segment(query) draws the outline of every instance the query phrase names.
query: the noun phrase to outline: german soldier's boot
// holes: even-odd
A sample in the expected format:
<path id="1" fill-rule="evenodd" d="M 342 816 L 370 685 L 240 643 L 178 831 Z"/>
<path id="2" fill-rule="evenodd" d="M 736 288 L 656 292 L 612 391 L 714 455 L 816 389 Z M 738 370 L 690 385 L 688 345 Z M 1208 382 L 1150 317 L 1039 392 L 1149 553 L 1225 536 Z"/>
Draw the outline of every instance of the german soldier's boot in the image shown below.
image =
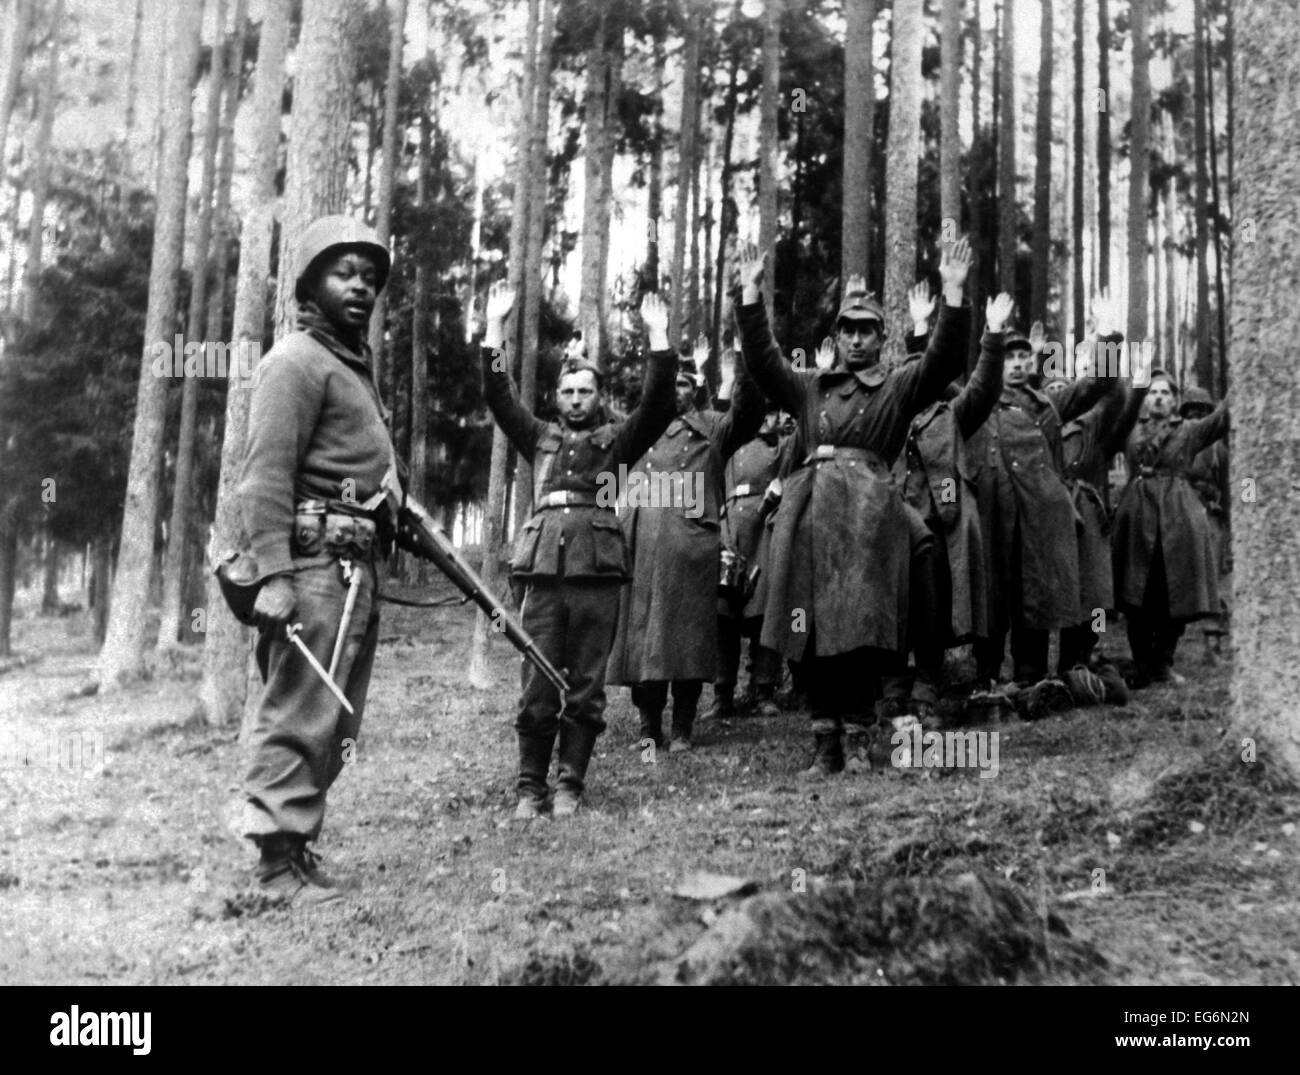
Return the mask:
<path id="1" fill-rule="evenodd" d="M 557 818 L 570 817 L 578 811 L 585 786 L 585 776 L 598 733 L 588 725 L 566 720 L 561 725 L 558 757 L 557 786 L 553 802 L 553 816 Z"/>
<path id="2" fill-rule="evenodd" d="M 662 710 L 656 710 L 638 707 L 640 726 L 637 744 L 639 750 L 644 740 L 652 740 L 658 749 L 663 746 L 664 739 L 662 727 Z"/>
<path id="3" fill-rule="evenodd" d="M 697 702 L 693 701 L 687 704 L 680 704 L 674 699 L 671 731 L 672 737 L 669 749 L 670 754 L 688 751 L 692 750 L 692 737 L 697 708 Z"/>
<path id="4" fill-rule="evenodd" d="M 341 898 L 342 894 L 337 885 L 319 869 L 317 856 L 307 849 L 305 839 L 300 836 L 284 833 L 274 833 L 257 838 L 261 854 L 254 875 L 260 890 L 267 895 L 302 905 L 318 905 L 332 902 Z"/>
<path id="5" fill-rule="evenodd" d="M 856 774 L 870 771 L 871 766 L 870 752 L 873 729 L 867 725 L 846 723 L 843 748 L 844 756 L 844 767 L 847 772 Z"/>
<path id="6" fill-rule="evenodd" d="M 531 820 L 541 816 L 544 812 L 547 796 L 547 776 L 554 739 L 550 736 L 527 734 L 521 732 L 518 736 L 519 754 L 519 774 L 517 782 L 518 802 L 514 816 L 515 820 Z"/>
<path id="7" fill-rule="evenodd" d="M 814 757 L 811 765 L 802 775 L 812 778 L 825 778 L 842 771 L 845 765 L 841 731 L 838 729 L 833 732 L 814 732 Z"/>
<path id="8" fill-rule="evenodd" d="M 734 694 L 734 685 L 716 684 L 714 688 L 713 701 L 704 714 L 705 720 L 729 720 L 737 716 L 737 709 Z"/>

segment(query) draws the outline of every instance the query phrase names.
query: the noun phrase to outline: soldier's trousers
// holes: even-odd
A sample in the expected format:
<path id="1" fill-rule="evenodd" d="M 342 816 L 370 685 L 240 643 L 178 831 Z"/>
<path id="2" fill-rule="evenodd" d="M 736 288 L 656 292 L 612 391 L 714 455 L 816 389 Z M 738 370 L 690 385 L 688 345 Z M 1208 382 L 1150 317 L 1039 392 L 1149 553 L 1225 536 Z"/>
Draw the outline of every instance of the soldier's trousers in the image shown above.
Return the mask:
<path id="1" fill-rule="evenodd" d="M 355 752 L 378 636 L 377 579 L 374 563 L 355 562 L 361 579 L 355 604 L 334 678 L 355 710 L 350 716 L 282 629 L 259 631 L 256 655 L 265 686 L 245 738 L 250 758 L 244 782 L 246 805 L 242 832 L 248 837 L 290 832 L 314 840 L 320 833 L 329 788 Z M 295 607 L 291 622 L 303 625 L 299 636 L 323 667 L 330 665 L 348 589 L 338 560 L 299 568 L 294 575 Z"/>
<path id="2" fill-rule="evenodd" d="M 865 725 L 871 722 L 873 705 L 879 693 L 882 675 L 898 673 L 901 655 L 872 647 L 863 647 L 839 654 L 827 656 L 815 656 L 815 626 L 807 642 L 807 654 L 803 661 L 811 712 L 812 729 L 815 734 L 837 732 L 846 724 Z"/>
<path id="3" fill-rule="evenodd" d="M 1132 657 L 1139 670 L 1154 679 L 1162 679 L 1167 676 L 1173 663 L 1176 646 L 1183 633 L 1187 621 L 1172 618 L 1169 613 L 1169 597 L 1167 575 L 1162 551 L 1158 546 L 1150 564 L 1141 609 L 1125 605 L 1126 628 Z"/>
<path id="4" fill-rule="evenodd" d="M 743 641 L 749 639 L 749 676 L 751 688 L 776 688 L 781 678 L 781 659 L 777 652 L 762 646 L 760 642 L 762 617 L 744 619 L 731 616 L 718 616 L 719 668 L 715 683 L 715 691 L 724 693 L 733 691 L 738 681 Z"/>
<path id="5" fill-rule="evenodd" d="M 900 667 L 900 674 L 886 676 L 883 689 L 884 696 L 905 705 L 909 700 L 924 701 L 932 705 L 937 704 L 945 650 L 951 634 L 952 604 L 952 584 L 946 549 L 941 537 L 915 551 L 911 560 L 909 575 L 908 646 L 915 657 L 916 677 L 908 675 L 905 667 Z M 905 654 L 899 664 L 906 666 Z"/>
<path id="6" fill-rule="evenodd" d="M 557 668 L 564 671 L 570 688 L 563 705 L 563 723 L 586 729 L 593 738 L 606 727 L 603 715 L 606 705 L 605 672 L 616 629 L 621 583 L 591 580 L 535 579 L 529 581 L 523 602 L 522 625 L 535 641 L 543 655 Z M 561 722 L 561 700 L 559 690 L 529 662 L 523 661 L 522 694 L 515 728 L 523 735 L 554 740 Z"/>

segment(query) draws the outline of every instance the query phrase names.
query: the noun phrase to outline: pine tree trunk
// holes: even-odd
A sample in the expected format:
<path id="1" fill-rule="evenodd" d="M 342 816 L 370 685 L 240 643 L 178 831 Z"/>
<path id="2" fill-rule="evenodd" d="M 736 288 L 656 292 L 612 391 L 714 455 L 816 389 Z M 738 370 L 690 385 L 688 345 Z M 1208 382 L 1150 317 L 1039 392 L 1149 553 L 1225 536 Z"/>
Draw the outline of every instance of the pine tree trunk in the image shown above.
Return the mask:
<path id="1" fill-rule="evenodd" d="M 163 103 L 164 129 L 143 354 L 137 397 L 118 564 L 111 603 L 112 612 L 96 675 L 102 689 L 111 689 L 143 673 L 158 503 L 159 462 L 163 444 L 167 381 L 152 374 L 153 343 L 172 340 L 176 324 L 178 279 L 182 258 L 188 174 L 193 75 L 198 58 L 202 0 L 177 0 L 175 4 L 167 88 Z"/>
<path id="2" fill-rule="evenodd" d="M 983 129 L 981 107 L 981 60 L 983 41 L 979 2 L 972 5 L 971 42 L 972 48 L 971 71 L 971 111 L 972 117 L 971 166 L 972 177 L 969 190 L 970 222 L 970 236 L 975 259 L 973 270 L 968 277 L 968 287 L 972 304 L 972 323 L 967 352 L 967 373 L 972 372 L 978 360 L 983 327 L 984 291 L 984 280 L 991 257 L 987 256 L 987 245 L 984 239 L 984 193 L 974 177 L 974 168 L 983 138 Z"/>
<path id="3" fill-rule="evenodd" d="M 720 213 L 714 283 L 714 302 L 711 332 L 711 349 L 714 354 L 721 354 L 727 266 L 727 248 L 730 237 L 735 234 L 738 225 L 736 207 L 732 192 L 732 156 L 737 105 L 739 50 L 734 43 L 731 52 L 727 91 L 724 100 L 724 119 L 723 150 L 720 177 Z M 658 277 L 654 276 L 653 287 L 658 288 Z"/>
<path id="4" fill-rule="evenodd" d="M 136 107 L 139 94 L 139 66 L 144 16 L 144 0 L 136 0 L 133 21 L 133 29 L 130 56 L 125 119 L 124 124 L 124 143 L 129 153 L 136 124 Z"/>
<path id="5" fill-rule="evenodd" d="M 411 427 L 409 491 L 421 504 L 427 501 L 428 362 L 426 332 L 429 315 L 428 291 L 429 287 L 428 270 L 421 260 L 416 266 L 412 302 L 411 355 Z M 416 200 L 418 208 L 423 212 L 429 207 L 428 175 L 433 133 L 428 109 L 420 109 L 420 139 L 417 169 Z M 424 559 L 410 556 L 407 560 L 407 582 L 418 586 L 425 581 Z"/>
<path id="6" fill-rule="evenodd" d="M 1226 396 L 1228 389 L 1227 370 L 1226 312 L 1224 270 L 1224 255 L 1221 228 L 1223 209 L 1219 182 L 1218 147 L 1214 117 L 1215 96 L 1213 75 L 1212 48 L 1209 25 L 1203 15 L 1206 104 L 1206 112 L 1210 185 L 1213 196 L 1210 208 L 1212 220 L 1212 237 L 1215 267 L 1217 362 L 1215 388 L 1204 386 L 1213 392 L 1216 388 L 1220 398 Z"/>
<path id="7" fill-rule="evenodd" d="M 1194 72 L 1193 87 L 1195 180 L 1196 306 L 1196 343 L 1195 376 L 1199 387 L 1212 390 L 1213 375 L 1209 322 L 1208 251 L 1207 138 L 1205 115 L 1205 68 L 1204 15 L 1203 0 L 1194 0 Z"/>
<path id="8" fill-rule="evenodd" d="M 778 112 L 780 105 L 780 59 L 782 0 L 765 0 L 762 48 L 762 86 L 760 100 L 758 191 L 759 219 L 759 251 L 768 254 L 769 262 L 763 285 L 763 294 L 766 307 L 774 316 L 777 226 L 779 206 L 777 186 L 779 143 Z M 679 339 L 673 334 L 673 324 L 670 319 L 670 342 L 676 345 Z"/>
<path id="9" fill-rule="evenodd" d="M 697 152 L 697 101 L 699 96 L 701 43 L 703 16 L 698 3 L 687 8 L 683 66 L 676 204 L 674 218 L 668 333 L 670 343 L 676 348 L 681 338 L 685 305 L 690 190 Z M 760 206 L 763 197 L 760 174 Z M 770 7 L 777 0 L 766 0 Z M 760 147 L 763 136 L 760 132 Z"/>
<path id="10" fill-rule="evenodd" d="M 1084 71 L 1084 0 L 1074 0 L 1074 82 L 1073 87 L 1074 115 L 1073 140 L 1074 168 L 1072 178 L 1072 262 L 1071 282 L 1073 343 L 1083 337 L 1085 303 L 1084 294 L 1084 249 L 1085 215 L 1084 193 L 1086 170 L 1084 164 L 1085 134 Z"/>
<path id="11" fill-rule="evenodd" d="M 1132 113 L 1130 123 L 1130 169 L 1128 215 L 1128 311 L 1127 338 L 1134 342 L 1146 340 L 1148 329 L 1148 268 L 1149 142 L 1151 94 L 1149 72 L 1148 14 L 1149 0 L 1132 0 L 1130 10 L 1133 60 L 1132 87 Z"/>
<path id="12" fill-rule="evenodd" d="M 45 540 L 45 553 L 43 567 L 43 587 L 41 609 L 43 614 L 57 614 L 60 606 L 59 589 L 58 590 L 60 564 L 61 560 L 59 544 L 55 538 L 47 533 Z"/>
<path id="13" fill-rule="evenodd" d="M 507 358 L 513 368 L 520 353 L 520 330 L 523 320 L 521 306 L 532 182 L 530 167 L 531 127 L 537 78 L 540 0 L 530 0 L 524 39 L 524 74 L 516 139 L 515 202 L 511 222 L 507 283 L 517 297 L 506 336 Z M 483 526 L 483 556 L 480 574 L 490 592 L 500 593 L 500 558 L 507 531 L 506 522 L 510 445 L 500 426 L 494 425 L 487 500 Z M 486 690 L 494 684 L 489 665 L 490 645 L 493 633 L 487 614 L 478 611 L 472 636 L 468 680 L 475 689 Z"/>
<path id="14" fill-rule="evenodd" d="M 866 276 L 868 266 L 872 131 L 874 104 L 872 49 L 872 32 L 875 15 L 875 0 L 846 0 L 845 88 L 843 162 L 843 188 L 841 279 L 846 281 L 850 275 Z M 945 78 L 948 70 L 944 60 Z"/>
<path id="15" fill-rule="evenodd" d="M 16 0 L 6 46 L 5 65 L 0 78 L 0 171 L 4 170 L 6 163 L 7 134 L 18 89 L 32 23 L 35 0 Z"/>
<path id="16" fill-rule="evenodd" d="M 12 617 L 16 578 L 18 547 L 18 526 L 13 511 L 2 511 L 0 521 L 0 657 L 12 656 Z"/>
<path id="17" fill-rule="evenodd" d="M 390 239 L 394 181 L 398 152 L 398 114 L 405 24 L 407 13 L 407 0 L 392 0 L 390 11 L 390 31 L 388 69 L 386 78 L 382 141 L 382 158 L 378 180 L 375 228 L 381 242 L 388 243 Z M 386 362 L 384 343 L 387 305 L 386 294 L 381 292 L 376 301 L 369 327 L 369 343 L 379 384 L 383 385 Z"/>
<path id="18" fill-rule="evenodd" d="M 208 300 L 206 338 L 215 341 L 227 339 L 225 310 L 230 264 L 229 256 L 231 239 L 230 204 L 235 155 L 234 124 L 240 105 L 240 78 L 247 20 L 247 0 L 236 0 L 233 35 L 223 50 L 224 66 L 223 112 L 219 163 L 216 184 L 216 201 L 213 215 L 212 236 L 209 259 L 210 293 Z"/>
<path id="19" fill-rule="evenodd" d="M 1040 39 L 1040 57 L 1036 119 L 1036 136 L 1034 192 L 1034 214 L 1031 246 L 1032 252 L 1030 320 L 1046 322 L 1049 286 L 1050 240 L 1050 198 L 1052 179 L 1052 90 L 1054 42 L 1053 31 L 1053 0 L 1041 0 Z"/>
<path id="20" fill-rule="evenodd" d="M 250 208 L 243 220 L 231 340 L 260 353 L 265 325 L 274 218 L 277 198 L 275 185 L 285 61 L 289 34 L 288 7 L 268 4 L 262 25 L 251 103 L 252 162 Z M 247 665 L 251 632 L 238 622 L 226 606 L 214 576 L 208 576 L 207 631 L 199 699 L 201 712 L 210 725 L 233 726 L 240 721 L 248 692 Z M 251 376 L 237 364 L 230 372 L 226 402 L 225 428 L 212 545 L 217 556 L 239 545 L 242 525 L 234 495 L 247 432 Z"/>
<path id="21" fill-rule="evenodd" d="M 663 43 L 656 39 L 654 43 L 655 80 L 654 109 L 651 124 L 651 141 L 648 187 L 648 211 L 647 248 L 644 277 L 646 290 L 658 292 L 661 280 L 660 237 L 659 230 L 662 217 L 663 171 L 664 156 L 663 149 Z"/>
<path id="22" fill-rule="evenodd" d="M 181 410 L 171 515 L 163 564 L 160 625 L 157 644 L 159 648 L 172 648 L 180 639 L 181 606 L 185 564 L 186 536 L 193 500 L 193 477 L 198 395 L 201 374 L 183 378 Z M 214 65 L 210 72 L 201 161 L 201 177 L 186 334 L 188 340 L 203 344 L 207 297 L 207 274 L 212 225 L 212 206 L 216 177 L 216 159 L 220 130 L 220 108 L 223 85 L 220 68 Z M 227 0 L 218 0 L 213 55 L 218 54 L 225 29 Z"/>
<path id="23" fill-rule="evenodd" d="M 603 363 L 606 350 L 606 278 L 612 192 L 611 173 L 616 134 L 619 75 L 622 27 L 607 11 L 602 11 L 599 28 L 588 53 L 584 113 L 586 143 L 584 155 L 584 196 L 581 273 L 578 323 L 591 361 Z"/>
<path id="24" fill-rule="evenodd" d="M 32 209 L 29 223 L 23 282 L 22 317 L 31 322 L 37 315 L 37 282 L 42 268 L 44 232 L 44 214 L 49 186 L 51 133 L 57 103 L 60 56 L 59 38 L 56 32 L 51 36 L 49 60 L 41 90 L 40 116 L 35 147 L 32 189 Z M 62 23 L 64 0 L 55 0 L 51 24 L 57 28 Z"/>
<path id="25" fill-rule="evenodd" d="M 961 149 L 958 129 L 961 53 L 961 14 L 962 0 L 943 0 L 940 42 L 941 53 L 940 66 L 940 216 L 943 221 L 951 221 L 947 234 L 955 238 L 961 227 L 961 182 L 960 161 Z"/>
<path id="26" fill-rule="evenodd" d="M 885 312 L 889 330 L 883 358 L 891 364 L 905 357 L 903 339 L 908 322 L 907 295 L 916 282 L 916 256 L 918 159 L 920 152 L 921 78 L 921 51 L 924 26 L 923 0 L 895 0 L 893 14 L 889 128 L 886 152 L 886 201 Z"/>
<path id="27" fill-rule="evenodd" d="M 1016 256 L 1018 245 L 1015 148 L 1017 111 L 1015 96 L 1016 57 L 1015 52 L 1015 0 L 1003 0 L 999 46 L 999 103 L 998 188 L 999 210 L 998 239 L 998 271 L 999 289 L 1019 299 L 1016 286 Z"/>
<path id="28" fill-rule="evenodd" d="M 293 329 L 296 313 L 293 286 L 302 267 L 296 263 L 296 242 L 303 229 L 320 216 L 347 211 L 347 181 L 351 141 L 351 119 L 357 57 L 357 31 L 361 9 L 360 0 L 304 0 L 300 41 L 298 46 L 288 149 L 275 312 L 276 339 Z"/>
<path id="29" fill-rule="evenodd" d="M 1244 232 L 1234 247 L 1231 334 L 1233 409 L 1231 453 L 1234 473 L 1256 482 L 1255 497 L 1234 506 L 1233 550 L 1234 570 L 1233 622 L 1232 739 L 1249 764 L 1247 739 L 1258 740 L 1258 760 L 1300 782 L 1300 664 L 1295 660 L 1300 618 L 1294 595 L 1300 591 L 1300 489 L 1294 481 L 1300 437 L 1300 369 L 1295 360 L 1295 344 L 1300 328 L 1294 296 L 1300 288 L 1300 227 L 1293 207 L 1300 185 L 1300 68 L 1294 60 L 1300 49 L 1300 27 L 1287 0 L 1258 0 L 1239 9 L 1235 43 L 1241 47 L 1235 64 L 1237 114 L 1244 118 L 1235 138 L 1240 157 L 1238 202 L 1248 214 L 1255 232 Z"/>
<path id="30" fill-rule="evenodd" d="M 529 177 L 530 203 L 524 265 L 524 302 L 520 341 L 520 398 L 530 409 L 535 406 L 542 282 L 542 255 L 545 230 L 548 181 L 547 155 L 551 82 L 552 44 L 554 33 L 554 0 L 541 0 L 540 31 L 529 153 L 532 169 Z M 526 519 L 532 503 L 532 468 L 522 457 L 516 463 L 513 512 L 516 533 Z"/>
<path id="31" fill-rule="evenodd" d="M 1098 257 L 1097 262 L 1098 288 L 1110 287 L 1111 223 L 1111 153 L 1109 119 L 1111 103 L 1110 94 L 1109 64 L 1111 43 L 1111 27 L 1107 0 L 1098 0 L 1099 87 L 1097 148 L 1097 244 Z M 1075 330 L 1082 334 L 1082 326 Z"/>

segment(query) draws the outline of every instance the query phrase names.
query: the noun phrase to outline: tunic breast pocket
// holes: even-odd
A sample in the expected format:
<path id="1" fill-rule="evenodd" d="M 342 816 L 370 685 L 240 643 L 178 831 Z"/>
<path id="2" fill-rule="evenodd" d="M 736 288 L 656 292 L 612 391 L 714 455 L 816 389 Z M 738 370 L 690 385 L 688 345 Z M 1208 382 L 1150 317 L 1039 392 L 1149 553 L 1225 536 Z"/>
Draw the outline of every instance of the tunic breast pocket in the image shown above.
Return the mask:
<path id="1" fill-rule="evenodd" d="M 629 573 L 630 568 L 624 534 L 616 517 L 600 515 L 591 519 L 593 550 L 593 566 L 597 574 L 625 575 Z"/>
<path id="2" fill-rule="evenodd" d="M 513 573 L 528 573 L 533 569 L 542 528 L 542 518 L 536 517 L 527 521 L 516 538 L 510 567 Z"/>

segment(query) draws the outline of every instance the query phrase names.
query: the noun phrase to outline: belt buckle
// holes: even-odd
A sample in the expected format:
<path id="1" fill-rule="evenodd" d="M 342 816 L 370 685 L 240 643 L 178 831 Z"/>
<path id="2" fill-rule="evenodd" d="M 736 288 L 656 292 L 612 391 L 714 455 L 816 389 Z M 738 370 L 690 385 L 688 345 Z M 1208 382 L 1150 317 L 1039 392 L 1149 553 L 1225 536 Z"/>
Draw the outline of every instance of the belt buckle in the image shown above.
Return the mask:
<path id="1" fill-rule="evenodd" d="M 835 458 L 835 445 L 821 444 L 815 448 L 814 455 L 817 460 L 829 460 Z"/>
<path id="2" fill-rule="evenodd" d="M 741 497 L 749 495 L 751 491 L 750 483 L 741 483 L 734 488 L 733 497 Z"/>

